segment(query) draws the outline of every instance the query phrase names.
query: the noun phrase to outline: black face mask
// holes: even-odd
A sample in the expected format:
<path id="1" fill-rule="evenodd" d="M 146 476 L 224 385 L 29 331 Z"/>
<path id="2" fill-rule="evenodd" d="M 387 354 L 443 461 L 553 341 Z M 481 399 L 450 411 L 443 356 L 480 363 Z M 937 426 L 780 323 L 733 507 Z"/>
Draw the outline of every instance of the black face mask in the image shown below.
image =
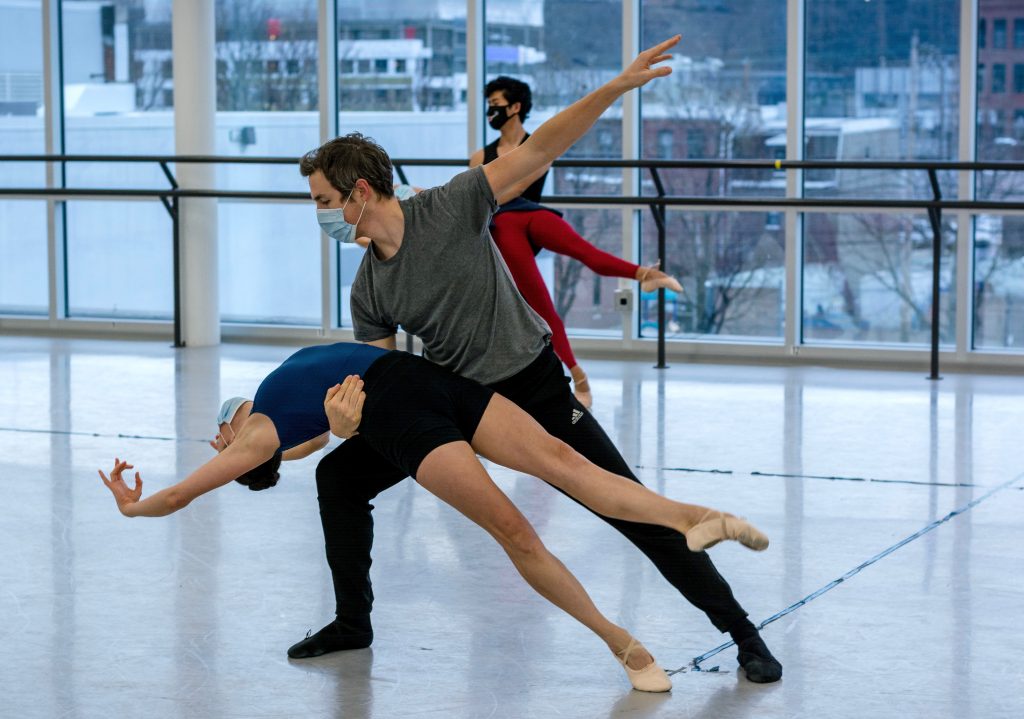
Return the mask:
<path id="1" fill-rule="evenodd" d="M 492 129 L 498 131 L 504 126 L 513 115 L 508 115 L 504 110 L 510 106 L 503 105 L 501 106 L 490 106 L 487 111 L 488 123 Z"/>

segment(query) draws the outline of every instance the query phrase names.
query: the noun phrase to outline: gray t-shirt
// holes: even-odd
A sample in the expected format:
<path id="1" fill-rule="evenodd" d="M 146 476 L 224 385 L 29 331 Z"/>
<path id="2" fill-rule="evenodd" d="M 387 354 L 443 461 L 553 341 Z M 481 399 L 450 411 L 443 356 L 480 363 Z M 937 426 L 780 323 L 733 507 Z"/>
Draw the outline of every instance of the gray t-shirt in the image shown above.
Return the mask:
<path id="1" fill-rule="evenodd" d="M 551 335 L 546 322 L 524 301 L 490 236 L 489 221 L 497 206 L 481 166 L 457 175 L 446 185 L 428 190 L 400 203 L 405 217 L 404 237 L 398 252 L 388 260 L 379 260 L 371 247 L 365 254 L 351 288 L 351 310 L 356 340 L 373 341 L 393 335 L 399 327 L 423 340 L 425 358 L 485 385 L 513 376 L 537 358 Z"/>

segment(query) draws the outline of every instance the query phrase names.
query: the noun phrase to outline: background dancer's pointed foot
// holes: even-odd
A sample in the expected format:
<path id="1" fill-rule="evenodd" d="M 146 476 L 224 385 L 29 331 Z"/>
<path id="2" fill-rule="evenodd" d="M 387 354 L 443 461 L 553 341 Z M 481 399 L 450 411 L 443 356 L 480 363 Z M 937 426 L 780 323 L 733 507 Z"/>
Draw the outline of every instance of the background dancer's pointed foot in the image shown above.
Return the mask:
<path id="1" fill-rule="evenodd" d="M 571 368 L 570 373 L 573 381 L 574 395 L 579 402 L 587 409 L 591 409 L 592 403 L 592 395 L 587 376 L 581 366 L 577 365 Z"/>
<path id="2" fill-rule="evenodd" d="M 704 551 L 724 540 L 734 540 L 755 551 L 762 551 L 769 546 L 769 540 L 766 535 L 744 519 L 720 511 L 709 509 L 699 521 L 685 533 L 688 548 L 694 552 Z"/>
<path id="3" fill-rule="evenodd" d="M 338 651 L 367 648 L 373 643 L 373 633 L 369 620 L 358 620 L 338 618 L 314 634 L 308 634 L 307 637 L 290 647 L 287 653 L 290 658 L 311 658 Z"/>
<path id="4" fill-rule="evenodd" d="M 615 657 L 623 667 L 634 689 L 641 691 L 658 693 L 671 691 L 672 685 L 670 678 L 651 656 L 650 661 L 640 668 L 634 668 L 630 666 L 631 656 L 635 657 L 637 653 L 647 653 L 644 646 L 631 637 L 629 642 L 623 650 L 615 653 Z"/>
<path id="5" fill-rule="evenodd" d="M 589 389 L 583 390 L 578 388 L 574 389 L 574 397 L 588 410 L 592 409 L 593 397 L 591 392 Z"/>

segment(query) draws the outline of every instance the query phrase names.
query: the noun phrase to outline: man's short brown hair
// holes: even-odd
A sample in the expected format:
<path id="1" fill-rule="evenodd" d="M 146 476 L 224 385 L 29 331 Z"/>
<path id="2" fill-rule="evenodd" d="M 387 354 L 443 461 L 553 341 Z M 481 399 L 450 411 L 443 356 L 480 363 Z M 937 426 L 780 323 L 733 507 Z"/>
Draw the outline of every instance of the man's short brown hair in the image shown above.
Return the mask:
<path id="1" fill-rule="evenodd" d="M 300 159 L 300 173 L 307 178 L 319 170 L 332 186 L 343 194 L 351 192 L 357 180 L 364 179 L 384 199 L 394 196 L 392 164 L 386 152 L 372 139 L 357 132 L 353 132 L 329 141 L 318 148 L 307 153 Z"/>

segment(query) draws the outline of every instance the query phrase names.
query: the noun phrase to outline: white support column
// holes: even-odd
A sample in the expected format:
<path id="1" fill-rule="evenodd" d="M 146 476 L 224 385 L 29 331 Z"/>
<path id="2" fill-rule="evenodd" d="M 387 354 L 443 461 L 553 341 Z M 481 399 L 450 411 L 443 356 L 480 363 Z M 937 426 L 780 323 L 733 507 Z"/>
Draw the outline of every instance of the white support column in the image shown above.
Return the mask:
<path id="1" fill-rule="evenodd" d="M 484 132 L 483 128 L 484 106 L 483 90 L 486 76 L 484 43 L 485 39 L 485 17 L 484 0 L 467 0 L 467 32 L 466 36 L 467 68 L 467 158 L 484 144 Z"/>
<path id="2" fill-rule="evenodd" d="M 805 0 L 790 0 L 787 4 L 787 59 L 786 69 L 787 125 L 786 160 L 804 159 L 804 26 Z M 795 210 L 787 210 L 785 214 L 785 300 L 784 343 L 788 353 L 792 355 L 799 354 L 801 339 L 800 324 L 802 316 L 802 257 L 803 215 Z M 803 196 L 803 179 L 801 170 L 787 170 L 786 197 L 798 198 Z"/>
<path id="3" fill-rule="evenodd" d="M 961 7 L 959 127 L 958 156 L 963 162 L 976 160 L 977 71 L 977 2 L 973 0 L 961 0 Z M 973 331 L 973 278 L 974 274 L 973 257 L 973 216 L 968 212 L 957 212 L 956 272 L 956 362 L 965 362 L 971 350 Z M 958 198 L 964 200 L 975 199 L 974 172 L 959 172 L 958 177 Z"/>
<path id="4" fill-rule="evenodd" d="M 338 89 L 339 75 L 336 0 L 318 0 L 318 25 L 319 73 L 318 78 L 320 133 L 320 143 L 326 142 L 338 135 Z"/>
<path id="5" fill-rule="evenodd" d="M 641 153 L 641 90 L 635 90 L 622 97 L 622 160 L 639 160 Z M 640 0 L 623 0 L 622 13 L 622 67 L 628 66 L 640 51 L 641 15 Z M 641 224 L 640 215 L 636 210 L 625 208 L 621 212 L 622 240 L 622 256 L 634 262 L 640 262 L 640 234 Z M 619 287 L 636 291 L 631 310 L 623 315 L 623 342 L 628 346 L 636 340 L 637 315 L 640 303 L 637 283 L 627 280 L 620 280 Z M 622 168 L 622 193 L 626 196 L 640 194 L 640 170 Z M 662 264 L 668 264 L 663 257 Z"/>
<path id="6" fill-rule="evenodd" d="M 340 66 L 338 60 L 338 45 L 336 0 L 318 0 L 318 37 L 319 59 L 318 71 L 319 101 L 319 136 L 321 144 L 339 135 L 339 110 L 338 97 Z M 336 243 L 317 229 L 321 243 L 321 336 L 326 336 L 339 324 L 337 275 L 335 271 L 338 249 Z"/>
<path id="7" fill-rule="evenodd" d="M 174 91 L 175 151 L 179 155 L 215 155 L 216 69 L 214 0 L 172 0 L 172 47 Z M 188 198 L 180 202 L 180 246 L 182 338 L 186 346 L 214 345 L 220 343 L 220 324 L 218 291 L 217 200 Z M 175 171 L 182 189 L 211 189 L 215 188 L 216 168 L 213 164 L 178 164 Z"/>
<path id="8" fill-rule="evenodd" d="M 61 57 L 61 0 L 44 0 L 42 7 L 43 86 L 45 103 L 44 150 L 46 154 L 64 154 L 65 150 L 63 127 L 63 79 Z M 66 204 L 62 201 L 47 199 L 48 277 L 48 315 L 51 323 L 64 318 L 66 313 L 65 254 L 64 249 Z M 62 164 L 46 163 L 46 188 L 63 188 L 66 182 Z"/>

